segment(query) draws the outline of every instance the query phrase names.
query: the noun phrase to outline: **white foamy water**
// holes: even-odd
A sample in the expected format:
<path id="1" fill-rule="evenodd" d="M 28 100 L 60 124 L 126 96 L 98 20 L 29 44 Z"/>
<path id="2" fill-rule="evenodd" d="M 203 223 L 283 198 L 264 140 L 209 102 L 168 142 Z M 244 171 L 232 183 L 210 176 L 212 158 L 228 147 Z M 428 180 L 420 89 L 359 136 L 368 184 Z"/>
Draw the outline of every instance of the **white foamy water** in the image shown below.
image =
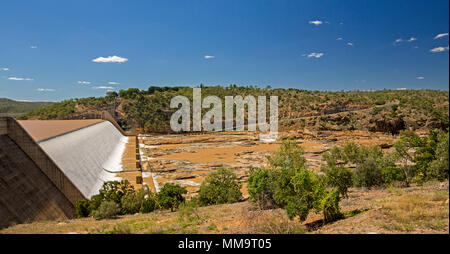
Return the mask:
<path id="1" fill-rule="evenodd" d="M 124 136 L 109 121 L 104 121 L 97 124 L 39 143 L 42 148 L 69 178 L 85 197 L 89 198 L 97 193 L 105 181 L 122 180 L 114 173 L 122 171 L 121 158 L 128 138 Z"/>

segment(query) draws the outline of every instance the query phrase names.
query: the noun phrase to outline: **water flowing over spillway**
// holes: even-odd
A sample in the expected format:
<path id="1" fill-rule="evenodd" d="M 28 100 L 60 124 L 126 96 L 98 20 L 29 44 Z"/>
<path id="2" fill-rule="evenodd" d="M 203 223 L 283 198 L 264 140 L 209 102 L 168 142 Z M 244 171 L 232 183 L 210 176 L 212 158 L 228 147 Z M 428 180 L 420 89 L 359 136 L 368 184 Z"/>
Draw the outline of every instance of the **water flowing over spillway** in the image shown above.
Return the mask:
<path id="1" fill-rule="evenodd" d="M 89 198 L 98 193 L 104 181 L 121 180 L 117 176 L 116 178 L 115 173 L 122 171 L 121 158 L 127 142 L 128 138 L 122 135 L 114 125 L 107 121 L 103 121 L 93 125 L 62 135 L 39 142 L 39 144 L 69 178 L 82 193 L 85 197 Z"/>

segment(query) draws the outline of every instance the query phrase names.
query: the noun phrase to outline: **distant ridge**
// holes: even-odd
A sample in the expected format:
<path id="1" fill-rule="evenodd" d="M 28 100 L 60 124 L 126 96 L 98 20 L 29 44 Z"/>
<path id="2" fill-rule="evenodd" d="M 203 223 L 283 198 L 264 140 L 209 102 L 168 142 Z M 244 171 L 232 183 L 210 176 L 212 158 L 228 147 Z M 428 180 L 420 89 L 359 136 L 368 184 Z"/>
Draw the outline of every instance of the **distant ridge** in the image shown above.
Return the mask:
<path id="1" fill-rule="evenodd" d="M 54 103 L 52 102 L 35 102 L 21 101 L 17 101 L 5 98 L 0 98 L 0 114 L 14 114 L 12 115 L 24 113 L 40 108 L 52 105 Z"/>

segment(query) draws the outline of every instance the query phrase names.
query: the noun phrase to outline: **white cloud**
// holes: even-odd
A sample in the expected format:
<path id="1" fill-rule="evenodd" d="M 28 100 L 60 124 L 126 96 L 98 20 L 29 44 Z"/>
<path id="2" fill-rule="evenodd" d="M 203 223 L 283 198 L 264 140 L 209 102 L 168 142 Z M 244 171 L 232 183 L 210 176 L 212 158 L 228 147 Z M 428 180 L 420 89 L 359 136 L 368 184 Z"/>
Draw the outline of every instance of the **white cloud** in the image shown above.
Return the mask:
<path id="1" fill-rule="evenodd" d="M 416 39 L 418 38 L 412 37 L 407 41 L 410 42 L 418 40 Z"/>
<path id="2" fill-rule="evenodd" d="M 398 88 L 395 90 L 407 90 L 407 88 Z"/>
<path id="3" fill-rule="evenodd" d="M 207 55 L 206 56 L 205 54 L 204 59 L 211 59 L 215 58 L 215 56 Z"/>
<path id="4" fill-rule="evenodd" d="M 354 44 L 350 42 L 348 42 L 347 45 L 350 46 L 354 46 Z"/>
<path id="5" fill-rule="evenodd" d="M 33 45 L 29 47 L 32 49 L 36 49 L 38 47 L 34 45 Z"/>
<path id="6" fill-rule="evenodd" d="M 117 82 L 114 82 L 112 81 L 107 83 L 110 85 L 118 85 L 121 83 Z"/>
<path id="7" fill-rule="evenodd" d="M 13 77 L 9 77 L 8 80 L 21 81 L 31 81 L 34 79 L 28 78 Z"/>
<path id="8" fill-rule="evenodd" d="M 319 20 L 315 20 L 313 21 L 309 21 L 309 24 L 313 24 L 317 26 L 318 26 L 322 24 L 323 24 L 323 22 Z"/>
<path id="9" fill-rule="evenodd" d="M 342 25 L 345 23 L 343 22 L 338 23 L 341 25 Z"/>
<path id="10" fill-rule="evenodd" d="M 9 71 L 9 68 L 0 68 L 0 71 Z"/>
<path id="11" fill-rule="evenodd" d="M 81 85 L 88 85 L 92 83 L 88 81 L 87 81 L 78 81 L 77 83 Z"/>
<path id="12" fill-rule="evenodd" d="M 95 86 L 97 87 L 92 87 L 92 89 L 115 89 L 113 87 L 109 86 Z"/>
<path id="13" fill-rule="evenodd" d="M 340 37 L 335 40 L 344 40 L 342 39 L 344 38 Z"/>
<path id="14" fill-rule="evenodd" d="M 404 42 L 402 41 L 404 40 L 400 38 L 398 40 L 397 38 L 394 42 L 394 45 L 398 43 Z"/>
<path id="15" fill-rule="evenodd" d="M 325 54 L 323 53 L 317 53 L 313 52 L 307 55 L 308 58 L 319 58 L 323 56 Z"/>
<path id="16" fill-rule="evenodd" d="M 54 92 L 55 90 L 56 89 L 42 88 L 38 88 L 37 91 L 42 92 Z"/>
<path id="17" fill-rule="evenodd" d="M 430 52 L 434 53 L 447 51 L 449 50 L 449 46 L 445 47 L 437 47 L 430 50 Z"/>
<path id="18" fill-rule="evenodd" d="M 422 76 L 419 76 L 415 79 L 422 80 L 426 79 Z"/>
<path id="19" fill-rule="evenodd" d="M 437 39 L 444 37 L 449 36 L 449 33 L 443 33 L 436 35 L 434 39 L 434 40 Z"/>
<path id="20" fill-rule="evenodd" d="M 121 57 L 117 56 L 113 55 L 115 56 L 101 57 L 99 57 L 95 59 L 92 60 L 92 62 L 101 63 L 123 63 L 128 61 L 128 59 L 126 58 Z"/>

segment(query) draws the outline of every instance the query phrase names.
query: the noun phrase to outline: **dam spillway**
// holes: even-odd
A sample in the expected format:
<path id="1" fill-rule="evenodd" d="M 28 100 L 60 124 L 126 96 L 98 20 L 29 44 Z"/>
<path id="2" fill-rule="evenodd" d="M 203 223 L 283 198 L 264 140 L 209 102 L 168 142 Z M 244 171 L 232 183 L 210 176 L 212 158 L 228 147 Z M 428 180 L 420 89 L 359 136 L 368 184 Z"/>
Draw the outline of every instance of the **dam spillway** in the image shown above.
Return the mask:
<path id="1" fill-rule="evenodd" d="M 56 120 L 42 121 L 38 120 L 18 121 L 10 117 L 0 117 L 0 228 L 14 224 L 40 220 L 49 220 L 69 218 L 74 217 L 75 205 L 78 200 L 91 197 L 97 193 L 105 181 L 120 180 L 117 174 L 126 171 L 122 163 L 123 156 L 129 139 L 112 119 L 72 120 Z"/>
<path id="2" fill-rule="evenodd" d="M 37 141 L 43 149 L 55 162 L 61 169 L 66 174 L 85 197 L 89 198 L 94 195 L 97 194 L 103 183 L 107 181 L 120 180 L 120 178 L 115 177 L 115 173 L 123 171 L 121 167 L 121 157 L 126 145 L 128 138 L 124 136 L 108 121 L 102 121 L 81 129 L 62 135 L 47 139 L 43 141 Z"/>

